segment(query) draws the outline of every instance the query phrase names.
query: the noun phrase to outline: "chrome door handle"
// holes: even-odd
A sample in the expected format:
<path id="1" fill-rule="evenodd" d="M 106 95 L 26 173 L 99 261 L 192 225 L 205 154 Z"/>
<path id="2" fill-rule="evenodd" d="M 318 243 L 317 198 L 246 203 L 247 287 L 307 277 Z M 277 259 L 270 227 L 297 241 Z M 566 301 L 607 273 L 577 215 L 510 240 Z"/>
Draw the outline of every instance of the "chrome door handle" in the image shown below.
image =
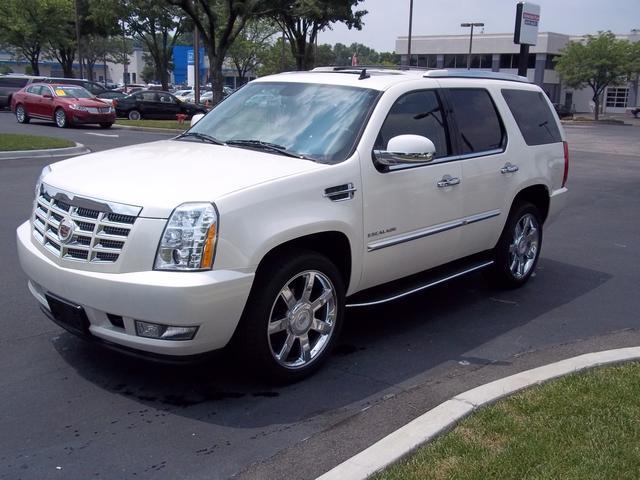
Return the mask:
<path id="1" fill-rule="evenodd" d="M 517 172 L 520 168 L 516 165 L 514 165 L 509 162 L 507 162 L 501 169 L 500 171 L 502 174 L 513 173 Z"/>
<path id="2" fill-rule="evenodd" d="M 437 182 L 437 187 L 442 188 L 453 186 L 460 184 L 460 179 L 457 177 L 452 177 L 449 175 L 444 175 L 441 180 Z"/>

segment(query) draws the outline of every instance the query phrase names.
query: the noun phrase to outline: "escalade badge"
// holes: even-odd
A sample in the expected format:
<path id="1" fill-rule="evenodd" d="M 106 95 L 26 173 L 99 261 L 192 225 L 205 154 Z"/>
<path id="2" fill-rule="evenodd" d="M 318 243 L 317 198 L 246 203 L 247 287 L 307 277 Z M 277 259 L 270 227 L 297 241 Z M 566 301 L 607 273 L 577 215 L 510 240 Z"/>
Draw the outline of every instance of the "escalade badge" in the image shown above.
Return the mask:
<path id="1" fill-rule="evenodd" d="M 68 216 L 63 218 L 59 225 L 58 230 L 58 237 L 63 244 L 66 244 L 70 242 L 76 229 L 77 229 L 77 225 Z"/>

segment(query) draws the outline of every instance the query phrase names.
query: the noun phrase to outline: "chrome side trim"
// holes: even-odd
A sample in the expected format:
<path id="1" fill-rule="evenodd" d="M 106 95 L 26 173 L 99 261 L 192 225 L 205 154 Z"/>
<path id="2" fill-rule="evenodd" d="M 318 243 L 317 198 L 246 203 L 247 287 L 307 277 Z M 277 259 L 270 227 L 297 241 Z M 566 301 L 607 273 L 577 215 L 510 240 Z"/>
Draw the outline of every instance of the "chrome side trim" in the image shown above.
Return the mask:
<path id="1" fill-rule="evenodd" d="M 499 148 L 490 150 L 459 155 L 435 158 L 431 161 L 422 163 L 396 165 L 388 167 L 388 171 L 391 172 L 413 168 L 419 166 L 434 165 L 456 161 L 477 158 L 492 155 L 500 154 L 505 152 L 505 148 Z"/>
<path id="2" fill-rule="evenodd" d="M 369 243 L 367 246 L 367 251 L 370 252 L 418 239 L 443 232 L 469 224 L 492 218 L 501 214 L 501 210 L 491 210 L 493 211 L 484 212 L 450 222 L 409 232 Z"/>
<path id="3" fill-rule="evenodd" d="M 140 213 L 143 207 L 134 206 L 125 204 L 94 199 L 89 197 L 77 196 L 74 194 L 58 188 L 42 183 L 40 192 L 44 192 L 54 199 L 69 203 L 75 206 L 108 213 L 114 213 L 137 217 Z"/>
<path id="4" fill-rule="evenodd" d="M 487 267 L 493 264 L 493 259 L 462 271 L 425 284 L 407 291 L 383 299 L 367 302 L 351 304 L 347 304 L 346 307 L 350 308 L 372 306 L 381 304 L 396 300 L 443 283 L 448 281 L 473 272 Z"/>

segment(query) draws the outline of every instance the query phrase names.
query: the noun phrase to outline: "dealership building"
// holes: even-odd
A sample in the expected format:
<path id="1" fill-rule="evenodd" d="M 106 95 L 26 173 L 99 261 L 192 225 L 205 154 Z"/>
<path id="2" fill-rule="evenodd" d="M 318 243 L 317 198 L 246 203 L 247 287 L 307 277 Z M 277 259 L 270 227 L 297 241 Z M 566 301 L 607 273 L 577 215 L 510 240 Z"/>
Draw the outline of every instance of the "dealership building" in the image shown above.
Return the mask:
<path id="1" fill-rule="evenodd" d="M 555 70 L 553 59 L 559 55 L 568 42 L 585 40 L 583 36 L 575 36 L 549 32 L 538 33 L 537 44 L 530 47 L 527 76 L 530 80 L 543 88 L 553 103 L 565 105 L 576 112 L 593 112 L 592 91 L 590 87 L 578 90 L 569 88 L 563 85 L 559 75 Z M 426 68 L 466 68 L 470 36 L 466 34 L 437 36 L 413 35 L 411 45 L 411 65 Z M 471 69 L 517 74 L 518 68 L 520 45 L 513 43 L 513 33 L 495 34 L 475 33 L 473 37 Z M 629 84 L 610 86 L 605 90 L 601 107 L 603 113 L 624 113 L 627 108 L 640 105 L 640 95 L 637 78 Z M 408 36 L 397 37 L 395 51 L 402 56 L 402 65 L 407 65 Z M 634 30 L 627 34 L 617 34 L 618 38 L 633 42 L 640 41 L 640 30 Z"/>

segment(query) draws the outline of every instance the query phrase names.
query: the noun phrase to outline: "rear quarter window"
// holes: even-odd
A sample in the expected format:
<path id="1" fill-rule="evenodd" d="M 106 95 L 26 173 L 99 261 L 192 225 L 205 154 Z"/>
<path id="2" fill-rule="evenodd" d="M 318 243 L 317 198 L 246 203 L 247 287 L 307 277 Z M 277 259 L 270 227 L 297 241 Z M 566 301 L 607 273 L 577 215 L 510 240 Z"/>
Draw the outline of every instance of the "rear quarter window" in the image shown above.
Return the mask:
<path id="1" fill-rule="evenodd" d="M 502 94 L 509 108 L 515 119 L 521 133 L 527 145 L 532 146 L 561 142 L 562 138 L 555 118 L 545 98 L 543 92 L 536 91 L 509 89 L 502 89 Z"/>

